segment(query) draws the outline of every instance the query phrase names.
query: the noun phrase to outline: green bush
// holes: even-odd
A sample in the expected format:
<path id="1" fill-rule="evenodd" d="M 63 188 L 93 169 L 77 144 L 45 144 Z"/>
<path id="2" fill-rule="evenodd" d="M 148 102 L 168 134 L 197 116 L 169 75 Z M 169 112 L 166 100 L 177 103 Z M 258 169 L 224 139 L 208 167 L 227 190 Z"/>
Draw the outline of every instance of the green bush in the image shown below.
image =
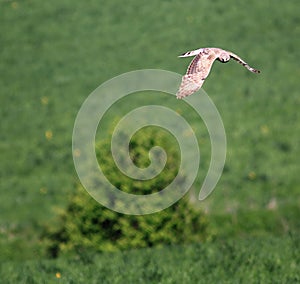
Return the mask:
<path id="1" fill-rule="evenodd" d="M 69 203 L 64 212 L 60 213 L 60 228 L 52 230 L 48 228 L 45 233 L 49 253 L 54 256 L 61 252 L 82 252 L 91 250 L 102 251 L 112 251 L 123 249 L 152 246 L 165 244 L 184 243 L 205 240 L 208 236 L 207 229 L 208 223 L 206 217 L 202 212 L 194 208 L 186 196 L 168 208 L 157 213 L 146 215 L 124 215 L 106 208 L 94 200 L 79 184 L 77 191 L 70 199 Z M 136 166 L 143 167 L 149 165 L 148 150 L 155 146 L 160 145 L 166 150 L 168 158 L 164 170 L 156 177 L 147 181 L 142 181 L 131 179 L 121 173 L 116 167 L 110 153 L 110 139 L 106 139 L 99 142 L 96 147 L 96 151 L 100 166 L 108 179 L 120 189 L 131 193 L 142 194 L 147 194 L 161 190 L 172 181 L 177 174 L 180 157 L 176 140 L 170 134 L 163 130 L 151 127 L 146 127 L 133 136 L 130 142 L 130 155 Z"/>

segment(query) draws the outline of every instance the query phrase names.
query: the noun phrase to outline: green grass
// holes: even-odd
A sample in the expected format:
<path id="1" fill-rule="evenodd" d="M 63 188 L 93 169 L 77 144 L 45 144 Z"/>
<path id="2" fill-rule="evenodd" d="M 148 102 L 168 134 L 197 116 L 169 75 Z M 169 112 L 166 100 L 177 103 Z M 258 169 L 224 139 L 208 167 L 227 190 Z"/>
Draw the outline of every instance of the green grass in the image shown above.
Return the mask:
<path id="1" fill-rule="evenodd" d="M 298 64 L 300 36 L 298 9 L 298 1 L 294 0 L 283 3 L 257 0 L 249 2 L 241 1 L 163 1 L 155 0 L 150 2 L 131 0 L 124 3 L 120 1 L 73 1 L 69 0 L 45 2 L 34 0 L 0 1 L 0 101 L 1 131 L 0 150 L 1 154 L 0 175 L 0 260 L 6 263 L 1 268 L 7 280 L 16 266 L 18 278 L 25 272 L 24 282 L 38 281 L 40 271 L 51 282 L 60 266 L 64 268 L 62 279 L 68 279 L 65 274 L 70 273 L 70 279 L 84 279 L 100 266 L 105 256 L 95 255 L 98 264 L 84 265 L 82 275 L 77 266 L 83 263 L 66 259 L 17 262 L 29 259 L 40 259 L 44 256 L 43 247 L 39 239 L 41 228 L 45 223 L 55 223 L 56 212 L 66 204 L 68 197 L 75 190 L 76 176 L 73 166 L 71 147 L 71 140 L 74 121 L 81 104 L 98 85 L 119 74 L 138 69 L 155 68 L 184 73 L 189 61 L 177 58 L 178 54 L 191 49 L 206 46 L 219 46 L 237 53 L 252 65 L 263 72 L 259 75 L 251 74 L 234 62 L 225 64 L 216 63 L 203 87 L 215 103 L 221 114 L 227 134 L 227 159 L 224 173 L 212 195 L 198 206 L 207 212 L 216 238 L 215 243 L 206 247 L 208 255 L 212 250 L 210 267 L 197 274 L 199 280 L 204 273 L 209 281 L 209 273 L 217 273 L 225 281 L 231 276 L 219 261 L 218 248 L 222 246 L 221 238 L 244 238 L 255 236 L 252 246 L 231 244 L 243 266 L 248 254 L 262 262 L 273 261 L 268 249 L 260 250 L 261 244 L 276 236 L 275 245 L 282 254 L 286 245 L 292 254 L 294 244 L 289 242 L 286 236 L 289 231 L 299 235 L 300 192 L 299 157 L 299 104 L 299 68 Z M 199 135 L 203 163 L 194 186 L 195 191 L 199 191 L 209 160 L 209 140 L 203 124 L 179 102 L 153 96 L 149 102 L 169 105 L 184 112 Z M 178 256 L 183 247 L 163 249 L 170 261 Z M 125 267 L 117 264 L 106 271 L 116 280 Z M 164 283 L 172 267 L 164 266 L 163 272 L 154 264 L 154 274 L 163 275 Z M 281 255 L 285 260 L 281 270 L 292 273 L 286 262 L 292 259 L 291 254 Z M 238 263 L 233 255 L 228 259 L 225 251 L 223 256 L 225 265 Z M 182 279 L 178 272 L 181 268 L 178 263 L 173 271 L 174 279 Z M 253 265 L 253 274 L 259 275 L 263 265 Z M 135 251 L 130 253 L 142 261 L 143 252 Z M 110 114 L 112 118 L 120 114 L 117 108 Z M 125 103 L 119 108 L 124 111 L 130 107 Z M 198 270 L 189 263 L 183 267 Z M 122 254 L 116 254 L 113 259 L 120 260 Z M 254 282 L 263 282 L 264 278 L 255 278 Z M 242 246 L 244 252 L 238 256 L 238 250 Z M 143 268 L 144 273 L 152 273 L 150 269 Z M 194 253 L 192 247 L 186 253 Z M 144 267 L 141 261 L 137 267 Z M 137 268 L 133 275 L 140 273 Z M 251 276 L 242 271 L 245 277 Z"/>
<path id="2" fill-rule="evenodd" d="M 70 257 L 66 259 L 31 261 L 12 263 L 8 262 L 3 264 L 1 268 L 2 282 L 7 283 L 61 283 L 299 283 L 300 279 L 299 267 L 300 255 L 295 251 L 295 247 L 299 248 L 299 238 L 286 237 L 282 239 L 274 238 L 245 239 L 241 241 L 230 241 L 182 246 L 173 246 L 162 248 L 135 250 L 111 254 L 107 253 L 96 255 L 92 253 L 81 254 L 81 257 Z"/>

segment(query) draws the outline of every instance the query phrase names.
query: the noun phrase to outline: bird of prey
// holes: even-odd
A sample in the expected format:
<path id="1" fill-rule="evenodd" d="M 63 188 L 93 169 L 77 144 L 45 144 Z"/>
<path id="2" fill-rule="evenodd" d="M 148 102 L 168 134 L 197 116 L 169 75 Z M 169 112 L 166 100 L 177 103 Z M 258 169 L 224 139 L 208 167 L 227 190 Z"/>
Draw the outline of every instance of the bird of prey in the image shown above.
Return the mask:
<path id="1" fill-rule="evenodd" d="M 215 60 L 217 60 L 223 63 L 228 62 L 231 58 L 235 60 L 246 68 L 250 71 L 254 73 L 260 73 L 260 71 L 255 69 L 251 67 L 237 55 L 229 51 L 224 50 L 219 48 L 202 48 L 186 52 L 178 57 L 184 57 L 195 56 L 189 66 L 185 75 L 183 76 L 181 84 L 178 91 L 176 95 L 178 99 L 180 99 L 190 95 L 200 89 L 208 75 Z"/>

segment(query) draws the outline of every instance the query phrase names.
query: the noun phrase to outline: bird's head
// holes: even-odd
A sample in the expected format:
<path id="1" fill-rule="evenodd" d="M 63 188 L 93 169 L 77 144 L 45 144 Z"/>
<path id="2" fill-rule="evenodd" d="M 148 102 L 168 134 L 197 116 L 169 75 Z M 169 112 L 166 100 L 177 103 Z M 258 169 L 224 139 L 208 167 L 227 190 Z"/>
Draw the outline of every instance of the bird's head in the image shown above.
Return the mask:
<path id="1" fill-rule="evenodd" d="M 221 61 L 223 63 L 225 63 L 229 61 L 230 60 L 230 56 L 227 52 L 223 52 L 219 55 L 218 60 Z"/>

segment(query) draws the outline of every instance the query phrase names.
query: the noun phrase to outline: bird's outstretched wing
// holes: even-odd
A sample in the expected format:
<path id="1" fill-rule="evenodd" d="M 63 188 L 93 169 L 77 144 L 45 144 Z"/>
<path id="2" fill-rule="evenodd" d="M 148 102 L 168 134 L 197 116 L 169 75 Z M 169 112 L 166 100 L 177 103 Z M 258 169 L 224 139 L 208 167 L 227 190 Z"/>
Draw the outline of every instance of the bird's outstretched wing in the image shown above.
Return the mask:
<path id="1" fill-rule="evenodd" d="M 190 95 L 200 89 L 209 73 L 214 62 L 218 56 L 217 52 L 215 50 L 207 48 L 196 50 L 200 52 L 194 57 L 187 70 L 187 73 L 183 76 L 182 81 L 176 96 L 180 99 Z M 193 51 L 189 51 L 182 55 L 181 57 L 191 56 L 194 55 Z"/>
<path id="2" fill-rule="evenodd" d="M 247 63 L 238 56 L 235 54 L 229 51 L 227 51 L 231 58 L 233 59 L 242 65 L 250 71 L 254 73 L 260 73 L 260 71 L 251 67 L 251 65 L 250 67 L 248 63 Z"/>

